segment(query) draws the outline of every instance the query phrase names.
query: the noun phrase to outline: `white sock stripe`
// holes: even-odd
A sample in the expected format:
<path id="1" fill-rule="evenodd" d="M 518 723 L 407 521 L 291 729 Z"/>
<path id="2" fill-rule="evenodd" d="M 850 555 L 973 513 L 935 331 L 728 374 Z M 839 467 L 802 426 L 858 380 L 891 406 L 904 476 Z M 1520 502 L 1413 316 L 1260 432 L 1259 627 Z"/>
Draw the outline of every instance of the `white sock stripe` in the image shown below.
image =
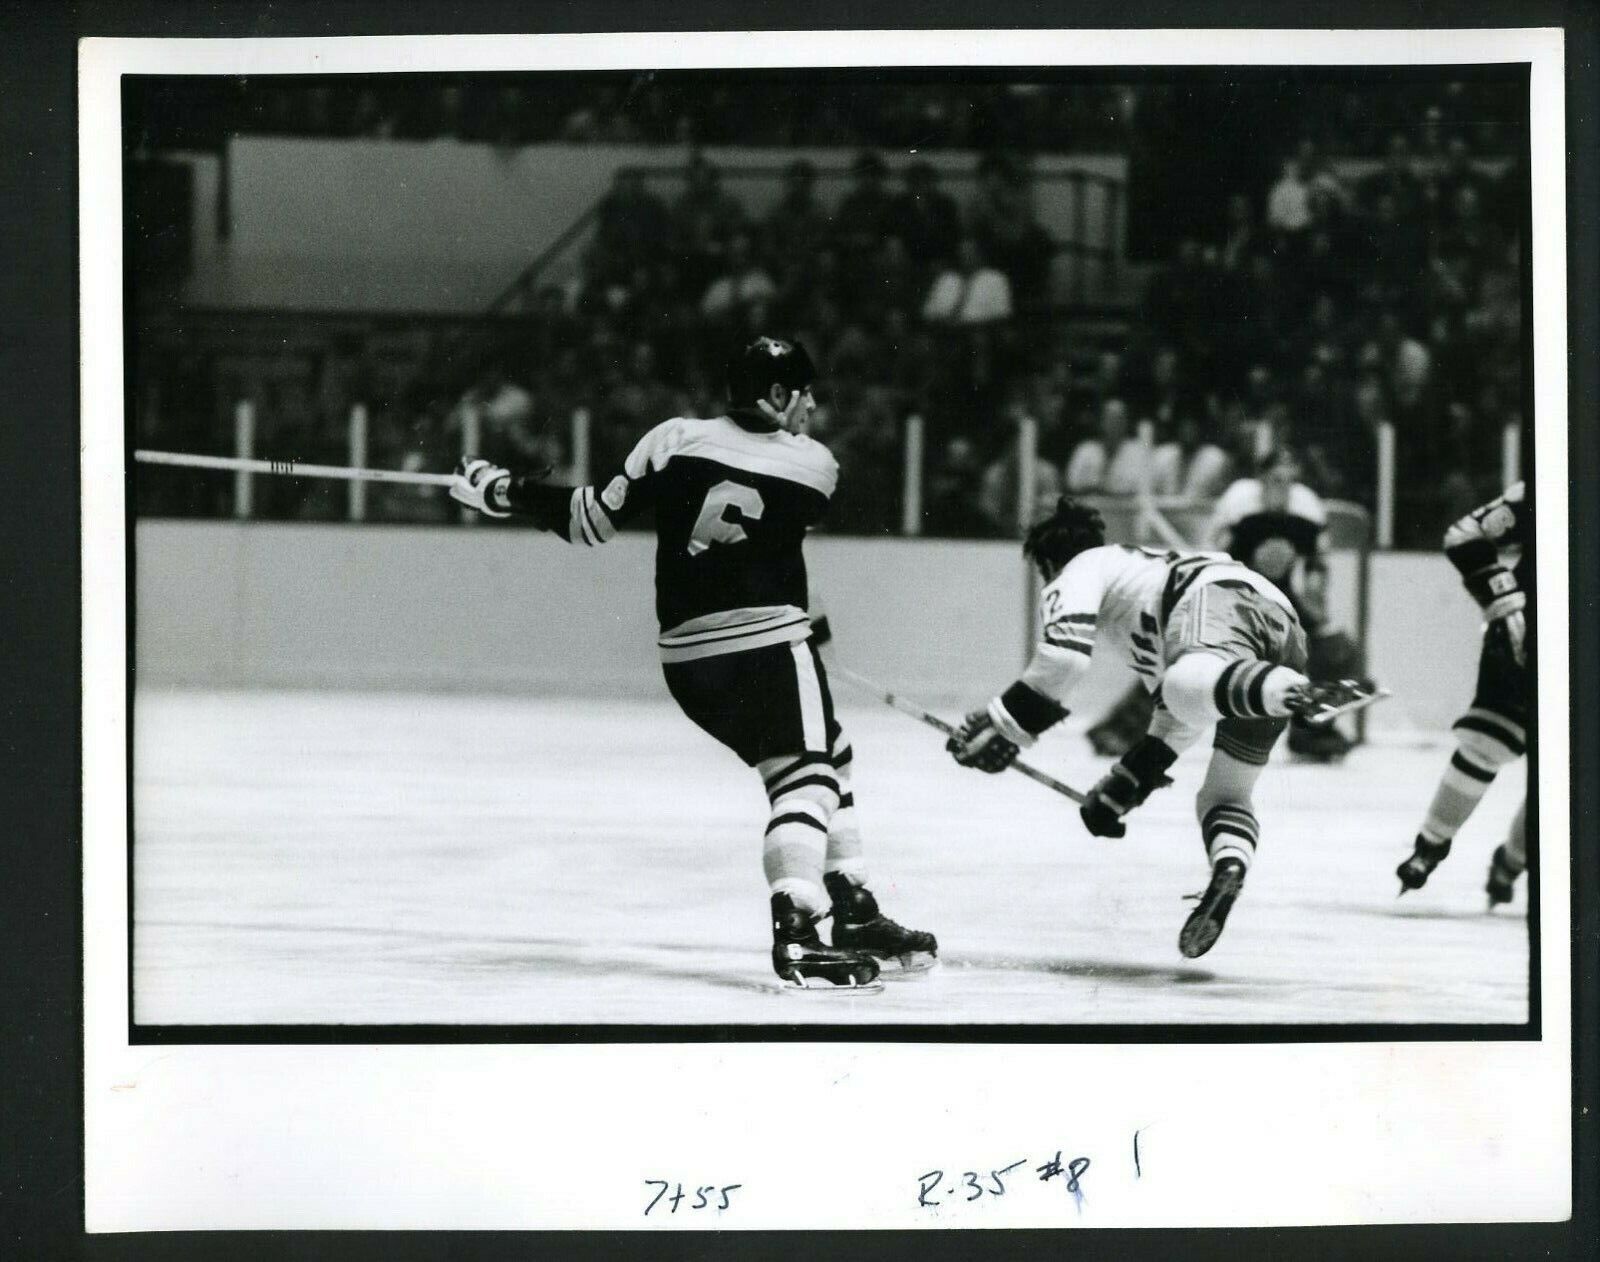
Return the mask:
<path id="1" fill-rule="evenodd" d="M 1213 846 L 1208 845 L 1208 856 L 1213 866 L 1225 858 L 1235 858 L 1242 862 L 1247 869 L 1251 866 L 1253 858 L 1253 847 L 1243 847 L 1231 841 Z"/>
<path id="2" fill-rule="evenodd" d="M 1208 843 L 1215 834 L 1226 833 L 1244 837 L 1254 843 L 1259 837 L 1259 822 L 1251 810 L 1230 804 L 1218 804 L 1207 811 L 1202 821 L 1202 832 Z"/>
<path id="3" fill-rule="evenodd" d="M 797 643 L 790 646 L 795 666 L 805 751 L 827 751 L 828 746 L 824 705 L 821 687 L 809 645 L 805 643 Z"/>
<path id="4" fill-rule="evenodd" d="M 814 777 L 827 779 L 836 793 L 840 792 L 838 779 L 831 767 L 824 763 L 804 763 L 780 776 L 767 786 L 768 799 L 775 799 L 787 792 L 800 780 L 808 780 Z"/>
<path id="5" fill-rule="evenodd" d="M 1474 718 L 1501 729 L 1519 744 L 1526 745 L 1526 730 L 1522 725 L 1494 711 L 1479 707 L 1471 707 L 1465 717 Z"/>

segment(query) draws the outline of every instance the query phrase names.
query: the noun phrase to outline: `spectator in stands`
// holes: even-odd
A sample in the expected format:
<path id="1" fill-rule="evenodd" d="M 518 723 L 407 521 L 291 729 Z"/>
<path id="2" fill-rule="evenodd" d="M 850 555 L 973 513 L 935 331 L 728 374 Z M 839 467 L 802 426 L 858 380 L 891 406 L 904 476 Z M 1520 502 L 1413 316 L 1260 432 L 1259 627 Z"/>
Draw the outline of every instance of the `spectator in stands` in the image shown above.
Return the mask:
<path id="1" fill-rule="evenodd" d="M 767 271 L 755 260 L 749 234 L 739 233 L 732 237 L 721 273 L 712 280 L 701 300 L 700 310 L 707 319 L 714 322 L 735 323 L 744 310 L 757 303 L 768 304 L 777 294 L 777 287 Z"/>
<path id="2" fill-rule="evenodd" d="M 1008 320 L 1013 314 L 1011 285 L 1004 273 L 989 265 L 978 242 L 970 235 L 961 239 L 954 265 L 946 267 L 936 278 L 922 308 L 922 317 L 932 325 L 978 326 Z"/>
<path id="3" fill-rule="evenodd" d="M 924 533 L 935 536 L 973 538 L 1010 533 L 997 526 L 979 505 L 979 492 L 984 471 L 975 443 L 969 438 L 958 436 L 948 439 L 928 480 L 923 519 Z"/>
<path id="4" fill-rule="evenodd" d="M 1018 302 L 1032 304 L 1046 296 L 1054 244 L 1034 216 L 1026 175 L 1011 162 L 993 153 L 980 160 L 976 191 L 968 209 L 968 234 L 976 239 L 986 258 L 1007 277 Z"/>
<path id="5" fill-rule="evenodd" d="M 701 292 L 719 272 L 730 238 L 744 227 L 745 216 L 742 205 L 722 188 L 720 171 L 697 151 L 686 166 L 684 191 L 671 209 L 671 232 L 683 267 L 682 280 L 690 292 Z"/>
<path id="6" fill-rule="evenodd" d="M 1361 233 L 1355 268 L 1366 301 L 1385 308 L 1398 308 L 1410 300 L 1421 282 L 1424 254 L 1420 220 L 1415 216 L 1407 217 L 1402 214 L 1399 199 L 1391 192 L 1382 192 L 1377 196 L 1373 211 L 1367 218 Z"/>
<path id="7" fill-rule="evenodd" d="M 979 497 L 980 509 L 996 533 L 1014 536 L 1031 524 L 1022 520 L 1020 446 L 1015 436 L 1026 410 L 1018 403 L 1008 405 L 1006 419 L 1012 431 L 998 457 L 991 462 L 984 472 Z M 1036 458 L 1034 465 L 1033 506 L 1042 511 L 1054 504 L 1062 492 L 1061 474 L 1050 462 Z"/>
<path id="8" fill-rule="evenodd" d="M 812 163 L 803 158 L 790 163 L 784 172 L 782 193 L 762 223 L 762 251 L 769 264 L 781 271 L 790 261 L 803 268 L 823 248 L 831 233 L 831 222 L 827 213 L 815 196 L 816 171 Z"/>
<path id="9" fill-rule="evenodd" d="M 1303 178 L 1298 161 L 1292 157 L 1283 162 L 1279 179 L 1269 193 L 1267 208 L 1267 223 L 1280 237 L 1280 243 L 1292 249 L 1312 224 L 1310 188 Z"/>
<path id="10" fill-rule="evenodd" d="M 1424 192 L 1432 220 L 1438 229 L 1453 222 L 1461 189 L 1471 188 L 1482 201 L 1491 182 L 1473 166 L 1469 145 L 1462 135 L 1452 135 L 1446 143 L 1443 163 L 1427 182 Z"/>
<path id="11" fill-rule="evenodd" d="M 1246 270 L 1257 246 L 1254 218 L 1249 197 L 1242 193 L 1235 193 L 1229 197 L 1223 241 L 1220 247 L 1220 264 L 1226 271 L 1237 272 Z"/>
<path id="12" fill-rule="evenodd" d="M 847 280 L 859 274 L 858 270 L 876 251 L 882 239 L 894 227 L 895 201 L 885 187 L 887 167 L 877 153 L 869 151 L 859 154 L 852 166 L 853 185 L 838 204 L 834 220 L 835 239 Z"/>
<path id="13" fill-rule="evenodd" d="M 1206 274 L 1201 245 L 1197 239 L 1183 238 L 1173 258 L 1166 266 L 1154 270 L 1146 289 L 1141 314 L 1145 324 L 1168 340 L 1200 334 L 1205 309 L 1209 302 L 1210 281 Z"/>
<path id="14" fill-rule="evenodd" d="M 926 284 L 900 235 L 892 234 L 884 238 L 878 250 L 871 260 L 861 286 L 856 305 L 860 318 L 880 328 L 891 311 L 916 311 Z"/>
<path id="15" fill-rule="evenodd" d="M 646 185 L 642 171 L 634 167 L 621 167 L 614 174 L 612 187 L 598 205 L 594 239 L 591 248 L 589 269 L 593 283 L 631 275 L 638 265 L 652 261 L 667 238 L 669 219 L 665 205 Z"/>
<path id="16" fill-rule="evenodd" d="M 1143 454 L 1138 440 L 1133 434 L 1127 406 L 1120 398 L 1111 397 L 1104 400 L 1100 407 L 1098 433 L 1079 442 L 1070 455 L 1063 476 L 1066 491 L 1075 494 L 1095 493 L 1130 494 L 1138 490 L 1142 475 Z"/>
<path id="17" fill-rule="evenodd" d="M 1299 142 L 1296 158 L 1301 177 L 1307 188 L 1313 215 L 1320 221 L 1341 216 L 1350 210 L 1352 201 L 1350 190 L 1321 152 L 1313 140 L 1306 138 Z"/>
<path id="18" fill-rule="evenodd" d="M 1437 233 L 1434 242 L 1434 256 L 1454 262 L 1472 285 L 1476 284 L 1484 268 L 1488 266 L 1503 252 L 1504 246 L 1496 226 L 1484 215 L 1482 197 L 1476 185 L 1463 184 L 1455 192 L 1450 221 Z"/>
<path id="19" fill-rule="evenodd" d="M 903 173 L 904 189 L 897 202 L 893 217 L 899 233 L 904 237 L 909 253 L 925 267 L 944 262 L 954 257 L 961 235 L 960 213 L 954 200 L 940 189 L 936 169 L 924 160 L 908 164 Z"/>
<path id="20" fill-rule="evenodd" d="M 1409 142 L 1403 133 L 1396 132 L 1390 137 L 1384 162 L 1380 169 L 1363 180 L 1360 185 L 1360 199 L 1369 214 L 1377 214 L 1380 200 L 1386 196 L 1394 199 L 1394 216 L 1406 220 L 1415 219 L 1422 207 L 1422 185 L 1416 172 Z"/>

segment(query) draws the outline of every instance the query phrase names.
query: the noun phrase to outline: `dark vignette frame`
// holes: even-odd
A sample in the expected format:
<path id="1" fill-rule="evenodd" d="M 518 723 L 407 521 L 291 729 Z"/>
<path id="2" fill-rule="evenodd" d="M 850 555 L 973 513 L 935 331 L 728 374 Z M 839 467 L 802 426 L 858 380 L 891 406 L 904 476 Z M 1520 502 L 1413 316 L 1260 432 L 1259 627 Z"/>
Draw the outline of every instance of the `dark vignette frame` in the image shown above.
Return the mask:
<path id="1" fill-rule="evenodd" d="M 1031 1024 L 655 1024 L 278 1024 L 139 1025 L 134 1006 L 134 776 L 136 584 L 134 425 L 122 431 L 125 454 L 128 648 L 126 821 L 128 825 L 128 978 L 128 1039 L 132 1044 L 777 1043 L 820 1041 L 855 1043 L 1372 1043 L 1376 1041 L 1540 1040 L 1542 1023 L 1538 857 L 1538 793 L 1530 793 L 1531 857 L 1528 872 L 1528 1014 L 1527 1022 L 1352 1022 L 1348 1024 Z M 856 67 L 849 69 L 674 70 L 658 73 L 658 82 L 802 82 L 808 85 L 911 82 L 1217 83 L 1348 83 L 1390 86 L 1457 80 L 1521 83 L 1526 98 L 1531 73 L 1526 61 L 1465 66 L 1238 66 L 1166 67 Z M 1522 190 L 1522 415 L 1533 418 L 1533 200 L 1527 183 Z M 1528 745 L 1529 785 L 1538 784 L 1538 652 L 1526 680 L 1533 718 Z M 133 416 L 133 366 L 140 351 L 127 317 L 123 329 L 126 416 Z M 127 133 L 132 85 L 158 86 L 165 74 L 123 78 L 123 130 Z M 408 80 L 447 78 L 517 78 L 523 75 L 410 72 Z M 1538 487 L 1532 431 L 1522 450 L 1526 479 Z M 355 75 L 285 75 L 297 82 L 349 83 Z M 633 70 L 591 70 L 580 77 L 626 81 Z M 1522 126 L 1522 178 L 1530 173 L 1531 130 Z M 134 280 L 125 258 L 125 313 L 134 310 Z"/>

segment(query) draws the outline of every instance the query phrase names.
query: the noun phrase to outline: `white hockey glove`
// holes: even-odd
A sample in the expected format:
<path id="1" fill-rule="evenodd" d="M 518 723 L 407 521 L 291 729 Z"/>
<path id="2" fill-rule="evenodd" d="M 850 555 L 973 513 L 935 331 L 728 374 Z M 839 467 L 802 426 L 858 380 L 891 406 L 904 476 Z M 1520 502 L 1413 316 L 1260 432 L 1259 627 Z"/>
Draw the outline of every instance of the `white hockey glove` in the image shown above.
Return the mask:
<path id="1" fill-rule="evenodd" d="M 452 498 L 465 505 L 493 517 L 508 517 L 510 513 L 505 496 L 511 475 L 508 470 L 499 467 L 486 460 L 463 458 L 457 468 L 449 492 Z"/>
<path id="2" fill-rule="evenodd" d="M 792 390 L 789 399 L 781 412 L 765 399 L 758 399 L 755 406 L 781 429 L 789 433 L 803 434 L 807 427 L 811 411 L 815 404 L 809 387 Z"/>

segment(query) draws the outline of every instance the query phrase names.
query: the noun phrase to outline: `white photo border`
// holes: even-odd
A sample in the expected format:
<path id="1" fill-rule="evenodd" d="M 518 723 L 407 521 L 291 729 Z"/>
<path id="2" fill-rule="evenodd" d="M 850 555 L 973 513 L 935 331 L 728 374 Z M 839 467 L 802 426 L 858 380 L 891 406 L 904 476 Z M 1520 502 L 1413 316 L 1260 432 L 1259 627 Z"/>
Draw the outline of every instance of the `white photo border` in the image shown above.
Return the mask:
<path id="1" fill-rule="evenodd" d="M 171 1229 L 534 1229 L 1275 1226 L 1360 1223 L 1557 1221 L 1571 1214 L 1571 1086 L 1565 129 L 1562 31 L 862 31 L 208 40 L 87 39 L 79 45 L 81 282 L 86 1226 L 90 1232 Z M 1168 1045 L 825 1043 L 534 1045 L 145 1046 L 129 1044 L 127 904 L 127 524 L 124 482 L 120 76 L 126 75 L 893 66 L 1425 65 L 1529 63 L 1536 475 L 1537 479 L 1542 1037 L 1530 1041 Z M 921 1175 L 1045 1160 L 1057 1151 L 1092 1158 L 1080 1201 L 1059 1190 L 919 1204 Z M 657 1180 L 739 1188 L 716 1221 L 643 1213 Z M 873 1139 L 842 1180 L 815 1179 L 837 1165 L 837 1118 Z M 1217 1118 L 1217 1088 L 1229 1079 L 1246 1085 Z"/>

